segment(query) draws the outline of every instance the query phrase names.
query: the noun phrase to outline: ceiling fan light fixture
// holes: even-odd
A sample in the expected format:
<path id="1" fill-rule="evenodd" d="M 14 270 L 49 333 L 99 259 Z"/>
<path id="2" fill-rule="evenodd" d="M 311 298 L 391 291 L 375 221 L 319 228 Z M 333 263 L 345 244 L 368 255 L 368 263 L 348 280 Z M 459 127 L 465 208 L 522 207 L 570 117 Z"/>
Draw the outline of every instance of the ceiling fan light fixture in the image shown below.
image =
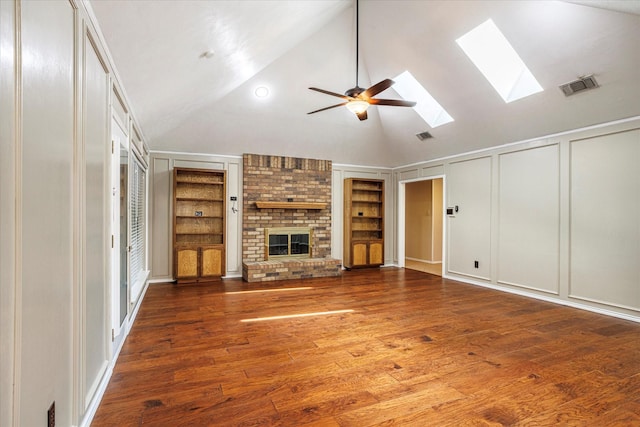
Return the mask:
<path id="1" fill-rule="evenodd" d="M 369 103 L 365 101 L 361 100 L 350 100 L 346 105 L 347 109 L 353 113 L 356 114 L 360 114 L 364 112 L 368 109 L 369 105 Z"/>
<path id="2" fill-rule="evenodd" d="M 346 91 L 344 95 L 310 86 L 309 89 L 335 97 L 341 98 L 344 102 L 310 112 L 306 114 L 311 114 L 343 106 L 346 106 L 349 111 L 355 114 L 360 121 L 368 120 L 367 111 L 369 105 L 377 105 L 398 106 L 413 107 L 417 103 L 410 101 L 372 98 L 377 94 L 382 92 L 393 85 L 394 81 L 390 79 L 385 79 L 366 89 L 361 88 L 358 84 L 359 34 L 359 1 L 355 0 L 356 10 L 356 76 L 356 86 Z"/>

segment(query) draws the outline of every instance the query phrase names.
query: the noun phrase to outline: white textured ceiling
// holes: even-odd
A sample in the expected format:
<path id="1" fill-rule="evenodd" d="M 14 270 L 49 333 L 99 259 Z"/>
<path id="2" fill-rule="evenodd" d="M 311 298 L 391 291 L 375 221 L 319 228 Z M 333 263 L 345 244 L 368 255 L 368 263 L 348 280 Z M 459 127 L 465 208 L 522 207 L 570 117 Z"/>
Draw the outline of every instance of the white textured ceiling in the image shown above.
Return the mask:
<path id="1" fill-rule="evenodd" d="M 94 0 L 90 1 L 133 110 L 152 150 L 237 155 L 253 153 L 329 159 L 339 163 L 392 167 L 547 135 L 640 114 L 640 1 L 555 2 L 551 1 L 446 1 L 360 0 L 360 86 L 365 87 L 409 70 L 456 120 L 432 130 L 411 108 L 371 107 L 368 120 L 361 122 L 342 107 L 307 116 L 306 112 L 338 103 L 340 99 L 308 90 L 312 86 L 341 93 L 355 85 L 355 27 L 354 6 L 352 0 L 294 1 L 151 1 Z M 491 17 L 546 90 L 506 105 L 463 53 L 454 40 Z M 601 88 L 565 98 L 557 86 L 586 74 L 594 74 Z M 261 101 L 252 94 L 258 85 L 269 86 L 271 95 Z M 435 138 L 420 142 L 414 135 L 428 130 Z M 392 88 L 378 95 L 383 98 L 399 98 Z M 212 58 L 201 57 L 207 51 L 215 52 Z"/>

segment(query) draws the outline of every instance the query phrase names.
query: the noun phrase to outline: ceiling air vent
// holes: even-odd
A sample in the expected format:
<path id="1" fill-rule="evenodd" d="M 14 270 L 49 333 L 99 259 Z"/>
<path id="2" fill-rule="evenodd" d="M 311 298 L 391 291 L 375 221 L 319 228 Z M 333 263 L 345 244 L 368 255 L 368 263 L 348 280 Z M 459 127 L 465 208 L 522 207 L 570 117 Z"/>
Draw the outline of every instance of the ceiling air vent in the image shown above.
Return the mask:
<path id="1" fill-rule="evenodd" d="M 433 137 L 430 133 L 425 131 L 426 132 L 423 132 L 415 135 L 421 141 L 423 141 L 430 138 L 434 138 Z"/>
<path id="2" fill-rule="evenodd" d="M 593 89 L 599 87 L 599 86 L 593 75 L 582 77 L 574 81 L 561 85 L 560 88 L 567 97 L 573 94 L 587 90 Z"/>

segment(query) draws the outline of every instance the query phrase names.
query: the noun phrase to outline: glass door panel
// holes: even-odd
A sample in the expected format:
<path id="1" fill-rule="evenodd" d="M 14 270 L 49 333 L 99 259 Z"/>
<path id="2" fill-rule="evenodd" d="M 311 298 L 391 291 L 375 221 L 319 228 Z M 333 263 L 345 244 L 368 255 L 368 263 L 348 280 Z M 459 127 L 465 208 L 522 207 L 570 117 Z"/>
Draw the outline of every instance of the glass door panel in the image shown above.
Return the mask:
<path id="1" fill-rule="evenodd" d="M 128 216 L 128 161 L 128 152 L 126 147 L 120 145 L 120 193 L 119 200 L 120 204 L 119 211 L 119 227 L 120 233 L 119 244 L 120 261 L 119 284 L 120 289 L 119 298 L 119 321 L 121 326 L 127 316 L 128 310 Z"/>

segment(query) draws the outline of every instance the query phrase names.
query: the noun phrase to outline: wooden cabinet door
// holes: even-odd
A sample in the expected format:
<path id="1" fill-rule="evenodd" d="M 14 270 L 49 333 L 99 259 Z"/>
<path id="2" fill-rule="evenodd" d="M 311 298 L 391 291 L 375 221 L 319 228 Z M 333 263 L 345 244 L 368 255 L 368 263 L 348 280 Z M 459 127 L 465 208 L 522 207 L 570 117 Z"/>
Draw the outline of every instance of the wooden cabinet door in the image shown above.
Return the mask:
<path id="1" fill-rule="evenodd" d="M 383 250 L 383 243 L 380 241 L 374 241 L 369 243 L 369 257 L 368 264 L 373 265 L 379 265 L 383 264 L 383 257 L 384 259 Z"/>
<path id="2" fill-rule="evenodd" d="M 360 242 L 358 243 L 353 243 L 352 248 L 352 266 L 358 266 L 367 265 L 367 242 Z"/>
<path id="3" fill-rule="evenodd" d="M 198 250 L 195 248 L 180 248 L 175 250 L 175 267 L 176 279 L 195 278 L 198 276 Z"/>
<path id="4" fill-rule="evenodd" d="M 201 277 L 218 277 L 223 275 L 223 267 L 224 251 L 222 246 L 214 246 L 210 247 L 205 247 L 201 248 Z"/>

